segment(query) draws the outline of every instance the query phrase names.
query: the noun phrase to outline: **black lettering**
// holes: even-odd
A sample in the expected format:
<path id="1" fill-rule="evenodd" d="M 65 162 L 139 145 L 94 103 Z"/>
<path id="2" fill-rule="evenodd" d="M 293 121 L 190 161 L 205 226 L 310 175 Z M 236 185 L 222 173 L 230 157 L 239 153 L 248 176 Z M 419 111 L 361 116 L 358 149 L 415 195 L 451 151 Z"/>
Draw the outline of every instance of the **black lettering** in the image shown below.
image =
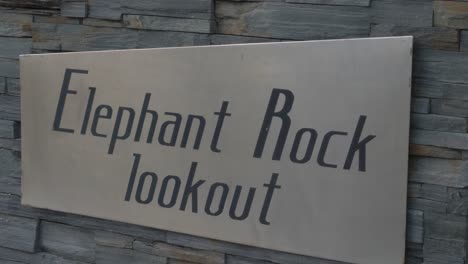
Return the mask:
<path id="1" fill-rule="evenodd" d="M 262 208 L 259 220 L 262 224 L 266 225 L 270 225 L 270 223 L 267 219 L 267 217 L 272 198 L 275 189 L 280 189 L 281 187 L 280 185 L 276 185 L 277 181 L 279 175 L 277 173 L 273 173 L 269 184 L 264 184 L 263 186 L 267 187 L 267 191 L 264 202 Z"/>
<path id="2" fill-rule="evenodd" d="M 231 116 L 231 113 L 227 113 L 227 110 L 229 102 L 227 101 L 223 101 L 220 111 L 221 112 L 215 112 L 214 114 L 219 116 L 217 122 L 216 126 L 211 143 L 210 148 L 213 152 L 218 152 L 218 154 L 221 150 L 217 146 L 219 139 L 224 120 L 226 116 Z"/>
<path id="3" fill-rule="evenodd" d="M 88 128 L 89 119 L 91 114 L 92 106 L 93 104 L 96 91 L 96 88 L 94 87 L 89 87 L 89 89 L 90 91 L 88 100 L 84 117 L 83 124 L 82 122 L 81 134 L 86 134 L 87 126 Z"/>
<path id="4" fill-rule="evenodd" d="M 355 153 L 359 150 L 359 171 L 366 171 L 366 144 L 370 142 L 373 138 L 377 137 L 374 135 L 370 135 L 360 141 L 361 136 L 365 123 L 367 117 L 362 114 L 359 118 L 353 138 L 349 148 L 348 152 L 344 166 L 344 169 L 350 169 Z"/>
<path id="5" fill-rule="evenodd" d="M 195 139 L 193 147 L 193 149 L 199 149 L 199 148 L 204 130 L 206 121 L 205 120 L 202 116 L 193 115 L 189 115 L 187 120 L 182 139 L 180 147 L 185 148 L 187 144 L 189 138 L 192 125 L 194 119 L 197 119 L 199 122 L 198 130 Z"/>
<path id="6" fill-rule="evenodd" d="M 150 203 L 153 199 L 156 186 L 157 182 L 158 179 L 156 174 L 152 172 L 144 172 L 140 177 L 139 183 L 137 188 L 136 197 L 135 197 L 137 202 L 142 204 L 146 204 Z M 142 191 L 147 177 L 150 177 L 151 181 L 151 182 L 146 199 L 142 199 Z"/>
<path id="7" fill-rule="evenodd" d="M 161 189 L 158 200 L 158 204 L 162 207 L 166 208 L 170 208 L 174 206 L 177 200 L 178 194 L 180 189 L 181 181 L 179 177 L 171 175 L 165 177 L 162 183 Z M 165 203 L 164 200 L 167 189 L 168 184 L 171 179 L 174 181 L 174 185 L 171 197 L 168 203 Z"/>
<path id="8" fill-rule="evenodd" d="M 232 219 L 239 220 L 243 220 L 247 218 L 249 214 L 256 190 L 256 188 L 250 188 L 249 191 L 246 201 L 244 205 L 244 209 L 242 210 L 242 214 L 239 216 L 236 215 L 236 211 L 242 189 L 242 186 L 237 185 L 235 189 L 235 190 L 229 213 L 229 215 Z"/>
<path id="9" fill-rule="evenodd" d="M 110 119 L 112 115 L 112 110 L 111 106 L 107 105 L 100 105 L 96 108 L 95 112 L 91 128 L 91 132 L 94 136 L 99 137 L 107 137 L 107 135 L 98 133 L 97 131 L 97 127 L 99 119 L 101 118 L 106 119 Z M 105 114 L 101 114 L 102 110 L 106 110 L 106 112 Z"/>
<path id="10" fill-rule="evenodd" d="M 82 74 L 87 74 L 88 72 L 87 70 L 73 69 L 68 69 L 68 67 L 65 71 L 60 94 L 58 102 L 55 116 L 53 124 L 53 130 L 68 133 L 74 133 L 73 129 L 64 128 L 60 127 L 62 117 L 66 99 L 67 94 L 74 94 L 78 93 L 74 90 L 69 89 L 71 77 L 73 73 Z"/>
<path id="11" fill-rule="evenodd" d="M 189 172 L 187 182 L 184 191 L 180 207 L 180 210 L 185 211 L 189 199 L 191 196 L 192 208 L 192 212 L 197 214 L 198 210 L 198 189 L 204 182 L 205 184 L 205 180 L 200 180 L 193 184 L 194 179 L 198 163 L 196 162 L 192 162 Z"/>
<path id="12" fill-rule="evenodd" d="M 175 146 L 178 134 L 180 127 L 182 116 L 177 113 L 167 112 L 164 114 L 174 116 L 176 119 L 173 121 L 167 121 L 162 124 L 158 140 L 161 145 L 171 146 Z M 168 142 L 164 141 L 164 138 L 167 131 L 167 129 L 169 125 L 173 125 L 173 130 L 169 141 Z"/>
<path id="13" fill-rule="evenodd" d="M 116 141 L 119 139 L 124 140 L 122 139 L 127 139 L 130 135 L 134 119 L 135 113 L 133 109 L 124 107 L 119 107 L 111 138 L 108 151 L 108 154 L 113 154 L 113 153 L 115 146 Z M 127 125 L 125 131 L 123 135 L 119 135 L 119 132 L 122 119 L 124 112 L 128 112 L 128 116 Z"/>
<path id="14" fill-rule="evenodd" d="M 288 114 L 292 108 L 294 100 L 294 95 L 291 91 L 283 89 L 274 88 L 272 91 L 261 129 L 259 135 L 255 149 L 253 157 L 257 158 L 261 158 L 265 144 L 271 125 L 272 120 L 275 116 L 279 118 L 282 122 L 280 131 L 274 151 L 272 159 L 275 160 L 280 160 L 282 153 L 287 137 L 291 122 L 290 118 Z M 276 107 L 279 99 L 280 94 L 284 95 L 285 101 L 283 106 L 280 111 L 275 112 Z"/>
<path id="15" fill-rule="evenodd" d="M 155 127 L 158 119 L 158 115 L 156 111 L 150 110 L 148 108 L 151 96 L 151 94 L 150 93 L 146 93 L 140 115 L 135 135 L 134 140 L 135 141 L 139 142 L 141 137 L 142 132 L 145 121 L 146 115 L 147 113 L 151 114 L 151 125 L 148 134 L 147 139 L 147 143 L 152 143 L 153 138 L 155 130 Z"/>
<path id="16" fill-rule="evenodd" d="M 317 133 L 314 129 L 308 128 L 301 128 L 296 134 L 291 151 L 290 156 L 291 161 L 295 162 L 296 163 L 304 163 L 308 162 L 311 158 L 316 141 L 317 137 Z M 302 137 L 305 133 L 309 133 L 310 135 L 309 141 L 305 152 L 303 158 L 299 159 L 297 156 L 297 154 L 302 138 Z"/>
<path id="17" fill-rule="evenodd" d="M 205 207 L 205 211 L 208 215 L 217 216 L 221 214 L 223 212 L 227 197 L 229 191 L 229 187 L 224 183 L 214 183 L 210 188 L 207 199 Z M 221 186 L 222 191 L 220 200 L 218 206 L 217 210 L 214 212 L 211 211 L 211 207 L 216 189 Z"/>
<path id="18" fill-rule="evenodd" d="M 319 152 L 317 161 L 320 166 L 327 167 L 336 168 L 337 166 L 338 165 L 327 163 L 324 161 L 329 142 L 332 136 L 336 135 L 340 135 L 344 136 L 348 134 L 349 133 L 337 131 L 331 131 L 327 133 L 326 133 L 322 142 Z"/>

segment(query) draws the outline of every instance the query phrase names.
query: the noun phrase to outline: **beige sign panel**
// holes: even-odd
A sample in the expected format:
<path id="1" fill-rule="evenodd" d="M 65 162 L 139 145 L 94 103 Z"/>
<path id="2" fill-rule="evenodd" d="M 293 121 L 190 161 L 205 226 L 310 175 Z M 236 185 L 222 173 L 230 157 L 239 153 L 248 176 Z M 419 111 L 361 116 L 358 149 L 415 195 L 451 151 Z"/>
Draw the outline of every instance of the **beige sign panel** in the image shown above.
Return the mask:
<path id="1" fill-rule="evenodd" d="M 381 38 L 155 49 L 32 55 L 21 56 L 22 118 L 23 204 L 32 206 L 108 219 L 277 250 L 361 264 L 402 264 L 404 256 L 412 37 Z"/>

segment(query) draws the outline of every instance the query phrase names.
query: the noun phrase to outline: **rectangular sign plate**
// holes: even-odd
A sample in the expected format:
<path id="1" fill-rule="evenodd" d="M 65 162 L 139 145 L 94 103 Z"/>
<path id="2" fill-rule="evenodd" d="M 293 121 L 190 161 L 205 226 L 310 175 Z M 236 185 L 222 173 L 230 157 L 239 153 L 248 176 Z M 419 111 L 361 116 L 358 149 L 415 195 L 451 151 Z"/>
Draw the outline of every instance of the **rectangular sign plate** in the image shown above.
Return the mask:
<path id="1" fill-rule="evenodd" d="M 31 206 L 91 216 L 299 254 L 363 264 L 402 264 L 404 257 L 412 37 L 379 38 L 151 49 L 31 55 L 21 56 L 22 118 L 22 204 Z"/>

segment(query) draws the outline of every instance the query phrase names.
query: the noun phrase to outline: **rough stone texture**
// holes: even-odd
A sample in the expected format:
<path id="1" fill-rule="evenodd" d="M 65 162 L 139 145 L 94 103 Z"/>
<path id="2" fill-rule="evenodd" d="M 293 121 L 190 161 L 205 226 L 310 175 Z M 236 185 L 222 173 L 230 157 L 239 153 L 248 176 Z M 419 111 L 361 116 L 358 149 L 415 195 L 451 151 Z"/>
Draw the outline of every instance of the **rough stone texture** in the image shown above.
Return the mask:
<path id="1" fill-rule="evenodd" d="M 430 100 L 427 98 L 412 98 L 411 103 L 411 112 L 416 113 L 426 114 L 430 112 Z"/>
<path id="2" fill-rule="evenodd" d="M 468 107 L 468 1 L 394 0 L 162 0 L 0 0 L 0 110 L 0 215 L 16 220 L 0 226 L 0 263 L 16 264 L 153 263 L 183 264 L 208 263 L 267 264 L 338 264 L 339 262 L 281 252 L 180 234 L 101 219 L 21 206 L 20 174 L 21 140 L 15 138 L 20 137 L 20 88 L 17 56 L 22 53 L 33 53 L 222 44 L 380 36 L 413 35 L 415 41 L 413 72 L 412 104 L 408 196 L 406 264 L 467 264 L 468 218 L 468 135 L 467 131 Z M 40 220 L 42 229 L 34 235 L 32 229 Z M 400 102 L 394 102 L 396 108 Z"/>
<path id="3" fill-rule="evenodd" d="M 431 112 L 437 114 L 455 116 L 460 117 L 464 117 L 464 118 L 468 117 L 468 99 L 467 101 L 455 100 L 433 99 L 431 101 Z"/>
<path id="4" fill-rule="evenodd" d="M 459 118 L 451 116 L 436 115 L 422 114 L 411 114 L 411 124 L 412 128 L 417 129 L 429 130 L 438 131 L 446 131 L 451 132 L 466 133 L 468 130 L 468 121 L 464 118 Z M 435 107 L 435 103 L 438 100 L 433 99 L 431 103 L 431 112 L 439 114 L 438 107 Z M 467 114 L 468 112 L 468 105 L 467 108 Z"/>
<path id="5" fill-rule="evenodd" d="M 134 250 L 121 248 L 117 248 L 101 246 L 97 246 L 96 253 L 96 264 L 126 264 L 130 263 L 141 264 L 166 264 L 166 257 L 156 256 L 139 252 Z"/>
<path id="6" fill-rule="evenodd" d="M 73 227 L 66 225 L 43 221 L 42 220 L 40 231 L 40 245 L 41 249 L 51 253 L 71 259 L 86 262 L 93 262 L 95 259 L 95 243 L 93 233 L 86 229 Z"/>
<path id="7" fill-rule="evenodd" d="M 73 1 L 67 0 L 62 2 L 61 7 L 61 15 L 65 17 L 76 17 L 81 18 L 86 17 L 87 11 L 87 6 L 85 1 Z"/>
<path id="8" fill-rule="evenodd" d="M 437 131 L 413 130 L 412 129 L 410 137 L 410 142 L 415 144 L 428 145 L 442 147 L 458 149 L 468 150 L 468 134 L 464 133 L 439 132 Z"/>
<path id="9" fill-rule="evenodd" d="M 219 264 L 224 263 L 224 254 L 212 251 L 202 250 L 189 249 L 178 246 L 172 245 L 165 243 L 158 242 L 154 243 L 139 241 L 135 241 L 133 244 L 133 248 L 137 251 L 139 251 L 150 254 L 186 261 L 208 264 Z"/>
<path id="10" fill-rule="evenodd" d="M 18 38 L 4 37 L 0 37 L 0 47 L 2 47 L 0 50 L 0 57 L 4 58 L 17 59 L 18 59 L 20 54 L 28 54 L 31 52 L 32 46 L 32 42 L 30 38 Z"/>
<path id="11" fill-rule="evenodd" d="M 272 38 L 291 39 L 298 40 L 339 38 L 362 37 L 369 35 L 369 14 L 362 9 L 352 9 L 340 6 L 311 5 L 301 4 L 290 4 L 269 2 L 255 3 L 227 2 L 221 1 L 216 4 L 216 15 L 218 19 L 218 33 Z"/>
<path id="12" fill-rule="evenodd" d="M 419 156 L 433 157 L 451 159 L 461 159 L 462 157 L 462 151 L 458 150 L 454 150 L 449 148 L 436 147 L 432 146 L 413 144 L 410 144 L 409 149 L 409 151 L 410 155 Z"/>
<path id="13" fill-rule="evenodd" d="M 409 164 L 409 180 L 413 182 L 426 183 L 447 186 L 458 188 L 464 188 L 468 187 L 468 162 L 459 160 L 449 160 L 425 157 L 411 157 Z"/>
<path id="14" fill-rule="evenodd" d="M 36 248 L 36 240 L 38 225 L 38 219 L 33 219 L 27 218 L 8 215 L 0 214 L 0 247 L 4 247 L 18 250 L 28 252 L 34 252 Z"/>
<path id="15" fill-rule="evenodd" d="M 460 29 L 468 29 L 468 3 L 464 2 L 448 1 L 434 1 L 434 24 L 437 26 L 441 26 Z"/>
<path id="16" fill-rule="evenodd" d="M 369 0 L 286 0 L 286 2 L 293 3 L 317 4 L 320 5 L 330 5 L 349 6 L 369 6 L 371 1 Z"/>
<path id="17" fill-rule="evenodd" d="M 10 95 L 20 95 L 20 86 L 19 79 L 11 78 L 6 78 L 6 85 L 7 93 Z"/>

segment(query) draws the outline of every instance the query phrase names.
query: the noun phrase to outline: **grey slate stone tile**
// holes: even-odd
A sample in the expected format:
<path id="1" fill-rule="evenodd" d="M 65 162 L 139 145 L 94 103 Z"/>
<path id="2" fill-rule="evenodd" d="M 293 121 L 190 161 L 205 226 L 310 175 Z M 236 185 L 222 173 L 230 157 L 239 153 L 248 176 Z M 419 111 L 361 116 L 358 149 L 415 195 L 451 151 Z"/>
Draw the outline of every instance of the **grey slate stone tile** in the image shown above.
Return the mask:
<path id="1" fill-rule="evenodd" d="M 429 184 L 423 184 L 409 183 L 409 188 L 410 192 L 408 193 L 408 197 L 416 198 L 420 198 L 428 200 L 438 201 L 446 203 L 448 200 L 449 195 L 448 192 L 448 187 L 439 185 Z"/>
<path id="2" fill-rule="evenodd" d="M 0 57 L 5 58 L 15 59 L 19 59 L 19 55 L 22 54 L 28 54 L 31 52 L 32 46 L 32 40 L 29 38 L 20 38 L 4 37 L 0 37 Z"/>
<path id="3" fill-rule="evenodd" d="M 15 13 L 5 10 L 0 10 L 0 36 L 17 37 L 31 37 L 31 32 L 32 16 L 27 14 L 21 14 Z"/>
<path id="4" fill-rule="evenodd" d="M 458 149 L 464 150 L 468 150 L 468 134 L 464 133 L 441 132 L 437 131 L 419 130 L 411 130 L 410 135 L 410 143 L 424 145 L 428 145 L 442 147 Z"/>
<path id="5" fill-rule="evenodd" d="M 98 245 L 96 249 L 96 264 L 126 264 L 130 263 L 135 264 L 166 264 L 167 260 L 165 257 L 151 255 L 129 249 L 118 248 L 108 247 Z"/>
<path id="6" fill-rule="evenodd" d="M 18 263 L 30 263 L 31 258 L 33 257 L 33 253 L 30 253 L 22 251 L 12 249 L 3 247 L 0 247 L 0 259 L 0 263 L 2 263 L 1 261 L 10 261 Z"/>
<path id="7" fill-rule="evenodd" d="M 467 118 L 468 116 L 468 100 L 464 101 L 458 100 L 433 99 L 432 99 L 431 102 L 431 112 L 437 114 L 444 115 L 448 115 Z"/>
<path id="8" fill-rule="evenodd" d="M 417 98 L 413 97 L 411 100 L 411 112 L 416 113 L 420 113 L 425 114 L 430 112 L 430 100 L 427 98 Z"/>
<path id="9" fill-rule="evenodd" d="M 42 250 L 64 257 L 71 260 L 75 260 L 85 262 L 94 262 L 95 258 L 95 244 L 93 232 L 87 229 L 79 228 L 61 224 L 44 221 L 42 221 L 40 231 L 40 246 Z"/>
<path id="10" fill-rule="evenodd" d="M 120 0 L 89 0 L 88 3 L 89 8 L 89 12 L 88 17 L 103 19 L 116 20 L 120 20 L 122 15 Z"/>
<path id="11" fill-rule="evenodd" d="M 370 6 L 370 0 L 286 0 L 286 2 L 293 3 L 315 4 L 322 5 L 329 5 L 348 6 L 361 6 L 366 7 Z"/>
<path id="12" fill-rule="evenodd" d="M 436 80 L 418 79 L 413 79 L 413 96 L 427 97 L 432 98 L 448 99 L 463 100 L 468 100 L 468 93 L 466 92 L 468 89 L 468 84 L 454 83 L 440 82 Z"/>
<path id="13" fill-rule="evenodd" d="M 160 242 L 155 242 L 155 243 L 140 241 L 136 240 L 133 244 L 133 248 L 137 251 L 140 251 L 146 253 L 169 258 L 199 263 L 210 264 L 220 264 L 224 263 L 224 259 L 225 257 L 223 253 L 212 251 L 188 248 L 169 244 Z"/>
<path id="14" fill-rule="evenodd" d="M 110 232 L 98 230 L 96 230 L 95 232 L 94 230 L 95 236 L 95 240 L 97 245 L 112 247 L 123 248 L 127 248 L 132 249 L 132 245 L 135 238 L 131 236 Z"/>
<path id="15" fill-rule="evenodd" d="M 409 25 L 404 26 L 391 24 L 373 24 L 371 27 L 371 36 L 374 37 L 401 36 L 406 36 L 410 35 L 414 37 L 414 46 L 417 48 L 428 48 L 444 50 L 451 50 L 458 51 L 459 47 L 460 37 L 458 31 L 455 29 L 435 27 L 413 27 Z"/>
<path id="16" fill-rule="evenodd" d="M 20 101 L 19 97 L 15 96 L 6 96 L 2 95 L 4 96 L 0 96 L 0 119 L 11 120 L 15 120 L 19 121 L 20 119 Z"/>
<path id="17" fill-rule="evenodd" d="M 419 210 L 408 210 L 407 215 L 407 220 L 406 239 L 408 242 L 419 243 L 423 243 L 423 236 L 424 232 L 423 223 L 423 218 L 424 214 L 423 211 Z"/>
<path id="18" fill-rule="evenodd" d="M 333 263 L 338 264 L 339 262 L 317 258 L 298 255 L 282 252 L 272 250 L 264 249 L 226 242 L 198 237 L 177 233 L 169 232 L 167 235 L 167 242 L 171 244 L 198 249 L 211 250 L 227 254 L 247 257 L 260 260 L 270 261 L 281 264 L 301 264 L 305 263 L 314 264 L 331 264 Z"/>
<path id="19" fill-rule="evenodd" d="M 459 160 L 450 160 L 425 157 L 410 157 L 409 164 L 409 180 L 413 182 L 425 183 L 460 188 L 464 188 L 468 187 L 468 162 Z"/>
<path id="20" fill-rule="evenodd" d="M 69 260 L 61 257 L 44 252 L 40 252 L 33 255 L 30 262 L 27 263 L 34 264 L 86 264 L 86 263 L 78 261 Z"/>
<path id="21" fill-rule="evenodd" d="M 80 24 L 80 20 L 79 18 L 75 18 L 60 16 L 43 16 L 35 15 L 33 18 L 34 23 L 43 23 L 62 24 Z"/>
<path id="22" fill-rule="evenodd" d="M 138 34 L 137 48 L 147 48 L 168 47 L 191 46 L 205 45 L 209 45 L 210 41 L 209 39 L 209 35 L 205 34 L 178 32 L 147 31 L 139 31 Z"/>
<path id="23" fill-rule="evenodd" d="M 56 50 L 61 50 L 61 39 L 57 31 L 59 25 L 50 23 L 33 23 L 32 29 L 34 33 L 32 39 L 32 45 L 33 49 Z"/>
<path id="24" fill-rule="evenodd" d="M 0 93 L 2 94 L 6 93 L 6 78 L 4 77 L 0 77 Z"/>
<path id="25" fill-rule="evenodd" d="M 409 154 L 412 155 L 417 156 L 434 157 L 438 158 L 455 159 L 462 159 L 462 151 L 460 150 L 456 150 L 448 148 L 439 147 L 422 145 L 414 144 L 410 144 L 409 149 Z"/>
<path id="26" fill-rule="evenodd" d="M 90 18 L 86 18 L 84 19 L 83 20 L 83 25 L 99 27 L 115 27 L 119 28 L 123 26 L 122 23 L 123 22 L 118 21 L 106 20 L 102 19 Z"/>
<path id="27" fill-rule="evenodd" d="M 253 43 L 259 43 L 268 42 L 281 41 L 279 40 L 267 38 L 249 37 L 243 36 L 229 35 L 217 34 L 214 34 L 210 35 L 210 44 L 214 45 L 231 44 Z"/>
<path id="28" fill-rule="evenodd" d="M 12 59 L 4 58 L 0 58 L 0 76 L 16 78 L 19 78 L 19 63 L 18 59 Z M 1 24 L 0 26 L 1 28 Z"/>
<path id="29" fill-rule="evenodd" d="M 463 259 L 467 256 L 466 253 L 466 241 L 461 241 L 445 239 L 425 238 L 424 243 L 424 254 L 425 258 L 438 259 L 446 261 L 452 263 L 458 262 L 463 263 Z"/>
<path id="30" fill-rule="evenodd" d="M 21 163 L 20 158 L 18 153 L 14 151 L 6 149 L 0 149 L 0 160 L 2 161 L 0 164 L 0 192 L 5 193 L 20 195 L 21 193 Z"/>
<path id="31" fill-rule="evenodd" d="M 169 1 L 165 0 L 141 0 L 137 1 L 121 1 L 122 12 L 128 14 L 135 14 L 150 15 L 172 17 L 188 18 L 207 19 L 212 19 L 212 13 L 214 1 L 210 0 L 173 0 Z"/>
<path id="32" fill-rule="evenodd" d="M 15 121 L 5 120 L 1 120 L 0 118 L 0 138 L 16 138 L 15 127 Z"/>
<path id="33" fill-rule="evenodd" d="M 200 33 L 211 33 L 213 25 L 213 20 L 201 19 L 176 18 L 166 17 L 151 16 L 139 15 L 131 15 L 123 14 L 123 23 L 127 28 L 138 29 L 150 30 L 171 31 L 191 32 Z"/>
<path id="34" fill-rule="evenodd" d="M 82 18 L 86 17 L 87 13 L 87 8 L 86 1 L 76 1 L 64 0 L 63 2 L 62 0 L 60 11 L 61 9 L 61 16 L 68 17 Z"/>
<path id="35" fill-rule="evenodd" d="M 369 14 L 365 8 L 352 8 L 339 6 L 314 5 L 270 2 L 246 3 L 221 1 L 216 4 L 216 16 L 218 19 L 218 29 L 217 33 L 282 39 L 303 40 L 341 38 L 360 37 L 369 36 L 370 25 Z"/>
<path id="36" fill-rule="evenodd" d="M 227 255 L 226 258 L 226 264 L 272 264 L 273 262 L 266 261 L 243 257 L 231 255 Z"/>
<path id="37" fill-rule="evenodd" d="M 0 138 L 0 148 L 3 149 L 14 150 L 12 151 L 20 152 L 21 150 L 21 141 L 18 139 L 10 139 Z"/>
<path id="38" fill-rule="evenodd" d="M 400 26 L 421 27 L 432 27 L 432 2 L 423 0 L 406 1 L 398 0 L 373 0 L 371 6 L 368 12 L 370 12 L 372 17 L 371 20 L 372 24 L 388 24 Z"/>
<path id="39" fill-rule="evenodd" d="M 468 53 L 460 52 L 436 50 L 424 49 L 416 49 L 414 55 L 413 77 L 431 80 L 435 80 L 439 82 L 455 83 L 468 84 L 468 75 L 465 73 L 468 72 Z"/>
<path id="40" fill-rule="evenodd" d="M 463 216 L 459 216 L 448 214 L 442 214 L 430 212 L 424 213 L 424 226 L 425 238 L 434 238 L 455 240 L 462 241 L 467 241 L 467 230 L 468 232 L 467 218 Z"/>
<path id="41" fill-rule="evenodd" d="M 468 216 L 468 189 L 463 189 L 449 188 L 448 211 L 448 213 L 459 215 Z M 468 224 L 468 218 L 467 220 L 467 226 Z M 468 236 L 467 239 L 468 241 Z"/>
<path id="42" fill-rule="evenodd" d="M 452 132 L 462 133 L 466 133 L 468 130 L 468 123 L 465 118 L 461 118 L 450 116 L 439 115 L 427 114 L 411 114 L 411 127 L 415 129 Z M 434 107 L 434 99 L 432 102 L 432 112 L 435 112 L 436 110 Z M 467 114 L 468 112 L 468 105 L 467 107 Z"/>
<path id="43" fill-rule="evenodd" d="M 448 1 L 434 1 L 434 25 L 439 26 L 455 28 L 460 29 L 468 29 L 468 3 L 464 2 Z"/>
<path id="44" fill-rule="evenodd" d="M 0 214 L 0 246 L 12 249 L 28 252 L 35 252 L 36 248 L 36 240 L 38 225 L 38 220 L 29 218 L 13 216 L 4 214 Z"/>
<path id="45" fill-rule="evenodd" d="M 7 91 L 9 95 L 20 95 L 20 83 L 19 79 L 13 78 L 6 78 L 6 85 Z"/>
<path id="46" fill-rule="evenodd" d="M 436 201 L 424 199 L 416 198 L 409 198 L 408 201 L 407 207 L 410 209 L 416 210 L 420 210 L 425 212 L 432 211 L 430 212 L 446 213 L 447 209 L 447 203 L 443 202 Z M 416 242 L 418 241 L 414 241 L 412 242 Z"/>
<path id="47" fill-rule="evenodd" d="M 43 9 L 58 9 L 59 7 L 60 0 L 24 0 L 20 1 L 12 0 L 0 0 L 0 4 L 3 6 L 20 7 L 24 8 Z"/>
<path id="48" fill-rule="evenodd" d="M 460 51 L 464 51 L 464 52 L 468 51 L 468 30 L 462 30 L 460 34 L 461 35 L 460 40 Z"/>

